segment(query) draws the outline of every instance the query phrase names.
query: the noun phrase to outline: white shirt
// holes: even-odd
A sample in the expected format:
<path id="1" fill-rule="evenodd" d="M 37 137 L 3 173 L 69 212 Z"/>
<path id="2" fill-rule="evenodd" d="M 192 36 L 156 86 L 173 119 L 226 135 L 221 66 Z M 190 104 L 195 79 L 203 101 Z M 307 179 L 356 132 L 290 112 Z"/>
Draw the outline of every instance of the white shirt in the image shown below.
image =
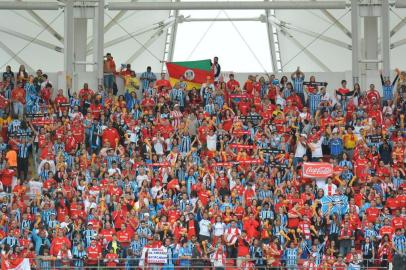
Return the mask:
<path id="1" fill-rule="evenodd" d="M 337 187 L 335 184 L 330 184 L 332 185 L 326 184 L 327 185 L 323 186 L 324 194 L 328 196 L 331 196 L 335 194 Z M 329 187 L 330 185 L 330 188 Z M 330 193 L 329 191 L 330 190 Z"/>
<path id="2" fill-rule="evenodd" d="M 147 175 L 145 174 L 143 175 L 138 175 L 136 178 L 137 183 L 138 187 L 141 187 L 142 186 L 142 182 L 144 181 L 148 181 L 149 183 L 149 179 Z"/>
<path id="3" fill-rule="evenodd" d="M 220 222 L 216 222 L 214 225 L 214 235 L 217 237 L 224 235 L 225 229 L 226 231 L 226 227 L 225 223 Z"/>
<path id="4" fill-rule="evenodd" d="M 208 150 L 212 151 L 216 151 L 217 145 L 217 135 L 215 134 L 212 135 L 214 136 L 207 135 L 207 146 Z"/>
<path id="5" fill-rule="evenodd" d="M 210 237 L 210 230 L 211 222 L 209 220 L 203 219 L 199 222 L 200 233 L 199 231 L 200 236 L 201 235 Z"/>
<path id="6" fill-rule="evenodd" d="M 317 157 L 323 157 L 322 148 L 322 143 L 324 138 L 323 136 L 315 143 L 313 143 L 313 142 L 309 144 L 313 149 L 312 150 L 312 158 Z"/>
<path id="7" fill-rule="evenodd" d="M 306 150 L 307 150 L 305 146 L 304 147 L 300 141 L 299 142 L 298 140 L 296 149 L 295 153 L 295 157 L 301 158 L 306 154 Z"/>
<path id="8" fill-rule="evenodd" d="M 151 195 L 154 200 L 156 198 L 158 193 L 162 188 L 161 186 L 155 186 L 151 188 Z"/>
<path id="9" fill-rule="evenodd" d="M 42 194 L 42 191 L 43 183 L 38 181 L 29 181 L 28 186 L 29 184 L 30 192 L 31 197 L 35 197 L 37 193 L 38 194 Z"/>
<path id="10" fill-rule="evenodd" d="M 94 202 L 90 202 L 89 200 L 85 200 L 84 203 L 86 213 L 87 212 L 89 212 L 91 208 L 97 208 L 97 204 Z"/>
<path id="11" fill-rule="evenodd" d="M 110 176 L 116 173 L 119 173 L 117 174 L 121 175 L 121 170 L 119 168 L 115 168 L 114 170 L 114 168 L 110 168 L 109 170 L 108 168 L 108 172 Z"/>
<path id="12" fill-rule="evenodd" d="M 162 141 L 163 143 L 164 139 L 163 137 L 154 137 L 153 140 L 154 144 L 154 148 L 157 155 L 163 155 L 164 153 Z"/>

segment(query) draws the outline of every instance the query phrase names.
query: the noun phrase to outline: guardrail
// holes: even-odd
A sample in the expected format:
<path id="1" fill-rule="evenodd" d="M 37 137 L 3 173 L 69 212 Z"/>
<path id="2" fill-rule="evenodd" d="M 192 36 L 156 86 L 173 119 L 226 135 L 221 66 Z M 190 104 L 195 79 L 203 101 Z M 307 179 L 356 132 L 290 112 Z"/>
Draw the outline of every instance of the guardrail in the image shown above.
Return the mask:
<path id="1" fill-rule="evenodd" d="M 173 270 L 177 269 L 190 270 L 196 269 L 209 270 L 249 270 L 253 269 L 266 270 L 278 270 L 293 269 L 297 270 L 306 269 L 324 269 L 322 270 L 349 269 L 347 266 L 335 267 L 331 265 L 322 265 L 312 268 L 303 264 L 307 261 L 305 260 L 299 260 L 298 265 L 288 267 L 282 263 L 281 265 L 273 265 L 275 264 L 266 265 L 266 261 L 264 259 L 264 265 L 255 265 L 255 261 L 242 258 L 234 259 L 228 258 L 223 266 L 217 266 L 209 259 L 189 259 L 180 261 L 178 258 L 174 264 L 146 264 L 140 263 L 140 259 L 134 258 L 116 258 L 112 260 L 105 259 L 101 259 L 91 265 L 85 260 L 80 260 L 72 259 L 62 260 L 54 258 L 42 259 L 38 258 L 31 261 L 31 265 L 32 269 L 49 270 L 69 269 L 82 270 L 94 270 L 115 269 L 132 270 L 136 269 L 145 270 Z M 366 266 L 360 263 L 360 269 L 381 270 L 392 269 L 392 265 L 390 262 L 388 266 L 380 266 L 381 262 L 380 261 L 375 264 Z"/>

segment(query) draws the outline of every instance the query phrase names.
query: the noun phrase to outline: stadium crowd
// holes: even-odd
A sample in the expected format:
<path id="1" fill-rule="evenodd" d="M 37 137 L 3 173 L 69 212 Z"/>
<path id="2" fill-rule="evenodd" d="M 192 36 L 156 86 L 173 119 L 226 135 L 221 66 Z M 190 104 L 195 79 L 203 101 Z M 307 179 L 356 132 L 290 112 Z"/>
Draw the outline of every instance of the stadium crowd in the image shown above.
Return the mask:
<path id="1" fill-rule="evenodd" d="M 173 269 L 178 266 L 187 269 L 278 269 L 282 267 L 289 269 L 355 269 L 376 267 L 406 269 L 406 215 L 405 152 L 406 73 L 396 70 L 396 78 L 392 81 L 382 79 L 382 85 L 365 87 L 355 84 L 353 89 L 348 89 L 344 79 L 339 89 L 329 89 L 327 82 L 318 82 L 314 76 L 305 75 L 299 68 L 288 77 L 251 76 L 244 82 L 235 81 L 233 73 L 223 79 L 217 57 L 213 62 L 213 75 L 198 89 L 186 90 L 187 82 L 182 78 L 172 86 L 164 73 L 158 79 L 150 67 L 138 77 L 129 64 L 117 71 L 112 56 L 107 54 L 104 85 L 93 91 L 85 83 L 82 89 L 57 90 L 41 70 L 29 75 L 22 64 L 16 73 L 8 66 L 2 77 L 0 108 L 0 170 L 0 245 L 3 261 L 23 257 L 30 259 L 31 267 L 36 269 L 100 267 L 131 269 Z M 326 178 L 305 177 L 303 166 L 314 166 L 313 173 L 323 172 L 325 163 L 333 165 L 333 170 Z M 125 78 L 125 94 L 117 96 L 116 75 Z"/>

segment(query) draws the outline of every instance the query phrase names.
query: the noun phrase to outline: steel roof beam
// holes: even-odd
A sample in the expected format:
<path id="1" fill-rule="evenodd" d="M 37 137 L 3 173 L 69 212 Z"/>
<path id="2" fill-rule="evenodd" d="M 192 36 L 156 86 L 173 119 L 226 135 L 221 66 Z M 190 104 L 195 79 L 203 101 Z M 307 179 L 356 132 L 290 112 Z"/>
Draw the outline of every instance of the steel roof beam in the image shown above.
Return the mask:
<path id="1" fill-rule="evenodd" d="M 31 67 L 16 54 L 7 46 L 1 41 L 0 42 L 0 48 L 4 51 L 11 57 L 12 57 L 12 60 L 14 60 L 20 64 L 23 64 L 27 69 L 30 73 L 34 73 L 34 69 Z"/>
<path id="2" fill-rule="evenodd" d="M 28 14 L 44 28 L 48 32 L 53 36 L 60 42 L 63 44 L 64 42 L 62 35 L 61 35 L 50 25 L 35 12 L 32 10 L 26 10 Z M 15 2 L 23 2 L 20 0 L 15 0 Z M 24 3 L 26 3 L 25 1 Z"/>
<path id="3" fill-rule="evenodd" d="M 5 1 L 0 1 L 0 10 L 57 10 L 63 6 L 60 3 L 56 2 L 25 2 Z"/>
<path id="4" fill-rule="evenodd" d="M 272 9 L 296 9 L 300 10 L 305 9 L 346 9 L 346 1 L 316 1 L 318 2 L 310 1 L 273 1 L 267 2 L 259 1 L 255 1 L 223 2 L 225 1 L 217 2 L 209 2 L 138 2 L 134 3 L 128 2 L 113 2 L 108 4 L 107 7 L 110 10 L 223 10 L 221 9 L 230 10 L 249 10 Z"/>
<path id="5" fill-rule="evenodd" d="M 0 32 L 2 32 L 18 38 L 22 39 L 41 46 L 58 52 L 61 53 L 65 52 L 64 51 L 64 49 L 62 47 L 46 42 L 24 34 L 4 27 L 0 26 Z"/>

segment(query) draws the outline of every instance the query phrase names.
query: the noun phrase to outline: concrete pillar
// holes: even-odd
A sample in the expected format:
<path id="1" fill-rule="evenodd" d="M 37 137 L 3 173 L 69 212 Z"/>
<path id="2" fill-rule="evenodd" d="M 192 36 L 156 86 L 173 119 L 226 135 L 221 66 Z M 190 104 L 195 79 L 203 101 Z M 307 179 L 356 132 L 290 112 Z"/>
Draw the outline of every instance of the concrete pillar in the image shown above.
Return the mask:
<path id="1" fill-rule="evenodd" d="M 364 36 L 365 44 L 364 48 L 365 50 L 364 52 L 365 60 L 377 60 L 378 58 L 378 17 L 372 16 L 366 16 L 368 17 L 364 17 Z M 366 63 L 366 70 L 378 70 L 378 63 Z"/>
<path id="2" fill-rule="evenodd" d="M 64 91 L 67 91 L 68 88 L 72 88 L 73 84 L 74 62 L 74 11 L 73 0 L 67 0 L 65 5 L 64 20 L 65 20 L 64 25 L 64 67 L 66 83 Z M 70 89 L 74 91 L 78 89 Z"/>
<path id="3" fill-rule="evenodd" d="M 75 48 L 74 52 L 75 58 L 75 62 L 82 62 L 80 63 L 86 62 L 86 58 L 87 36 L 87 19 L 85 18 L 75 18 L 74 27 L 75 31 L 74 32 L 74 44 Z M 85 72 L 86 70 L 86 65 L 80 64 L 75 64 L 75 71 L 78 72 Z"/>

